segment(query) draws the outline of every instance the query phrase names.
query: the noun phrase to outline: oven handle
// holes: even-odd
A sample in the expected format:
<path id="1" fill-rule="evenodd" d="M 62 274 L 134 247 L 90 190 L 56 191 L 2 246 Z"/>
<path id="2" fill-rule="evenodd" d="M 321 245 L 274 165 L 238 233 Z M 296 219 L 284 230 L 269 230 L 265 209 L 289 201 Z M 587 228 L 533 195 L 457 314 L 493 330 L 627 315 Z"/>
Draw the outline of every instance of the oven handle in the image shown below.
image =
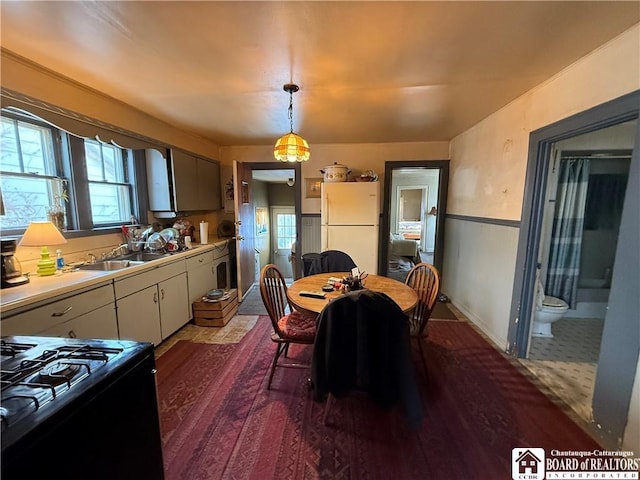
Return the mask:
<path id="1" fill-rule="evenodd" d="M 61 312 L 55 312 L 50 315 L 53 317 L 60 317 L 64 315 L 70 311 L 74 307 L 70 306 Z"/>

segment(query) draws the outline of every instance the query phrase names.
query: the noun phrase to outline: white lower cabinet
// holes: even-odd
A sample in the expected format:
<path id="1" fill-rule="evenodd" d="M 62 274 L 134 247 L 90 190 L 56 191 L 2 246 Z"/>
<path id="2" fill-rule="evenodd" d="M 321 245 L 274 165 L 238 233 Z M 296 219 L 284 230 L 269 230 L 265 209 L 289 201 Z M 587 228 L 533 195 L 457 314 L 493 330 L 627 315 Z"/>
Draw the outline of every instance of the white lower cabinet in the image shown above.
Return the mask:
<path id="1" fill-rule="evenodd" d="M 190 318 L 190 311 L 191 311 L 187 288 L 187 278 L 185 273 L 162 282 L 158 285 L 160 301 L 160 316 L 162 339 L 164 340 L 187 323 Z"/>
<path id="2" fill-rule="evenodd" d="M 115 303 L 111 303 L 69 321 L 57 325 L 40 333 L 39 336 L 50 336 L 89 339 L 118 339 L 118 333 Z"/>
<path id="3" fill-rule="evenodd" d="M 113 286 L 110 281 L 108 284 L 59 297 L 46 303 L 37 304 L 27 310 L 20 313 L 2 318 L 0 328 L 3 335 L 24 335 L 57 336 L 84 338 L 94 338 L 117 339 L 118 335 Z"/>
<path id="4" fill-rule="evenodd" d="M 157 346 L 162 340 L 160 325 L 159 301 L 157 285 L 153 285 L 135 293 L 125 297 L 117 299 L 118 315 L 117 314 L 120 339 L 150 342 Z"/>
<path id="5" fill-rule="evenodd" d="M 116 279 L 115 284 L 118 326 L 120 338 L 141 341 L 151 342 L 157 345 L 188 322 L 190 318 L 190 305 L 187 288 L 187 280 L 184 261 L 160 267 L 156 269 L 122 279 Z"/>
<path id="6" fill-rule="evenodd" d="M 216 288 L 216 279 L 213 261 L 214 257 L 212 252 L 207 252 L 187 259 L 186 263 L 188 279 L 188 291 L 190 302 L 200 301 L 203 296 L 212 289 Z"/>

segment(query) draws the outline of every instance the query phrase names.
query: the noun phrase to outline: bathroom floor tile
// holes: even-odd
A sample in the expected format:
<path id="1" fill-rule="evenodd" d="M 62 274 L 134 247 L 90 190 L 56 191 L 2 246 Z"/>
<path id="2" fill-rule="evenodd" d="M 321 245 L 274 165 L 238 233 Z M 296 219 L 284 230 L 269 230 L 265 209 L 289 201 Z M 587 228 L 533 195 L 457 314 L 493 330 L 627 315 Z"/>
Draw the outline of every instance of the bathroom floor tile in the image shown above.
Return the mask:
<path id="1" fill-rule="evenodd" d="M 521 363 L 551 390 L 581 418 L 588 422 L 592 422 L 592 400 L 604 320 L 598 319 L 562 318 L 552 325 L 553 338 L 531 337 L 529 360 L 521 359 Z"/>

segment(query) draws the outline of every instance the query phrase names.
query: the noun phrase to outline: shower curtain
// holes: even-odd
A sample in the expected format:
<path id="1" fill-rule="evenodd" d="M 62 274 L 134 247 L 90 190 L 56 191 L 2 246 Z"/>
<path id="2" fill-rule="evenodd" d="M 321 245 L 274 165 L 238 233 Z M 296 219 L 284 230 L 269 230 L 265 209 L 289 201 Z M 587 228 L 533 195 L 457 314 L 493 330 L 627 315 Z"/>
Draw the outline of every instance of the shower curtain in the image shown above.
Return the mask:
<path id="1" fill-rule="evenodd" d="M 590 162 L 588 158 L 578 159 L 562 160 L 560 166 L 560 175 L 556 199 L 556 206 L 553 223 L 547 279 L 545 287 L 545 293 L 563 300 L 569 304 L 572 309 L 576 308 L 578 279 L 580 267 L 580 259 L 586 201 L 588 187 Z"/>

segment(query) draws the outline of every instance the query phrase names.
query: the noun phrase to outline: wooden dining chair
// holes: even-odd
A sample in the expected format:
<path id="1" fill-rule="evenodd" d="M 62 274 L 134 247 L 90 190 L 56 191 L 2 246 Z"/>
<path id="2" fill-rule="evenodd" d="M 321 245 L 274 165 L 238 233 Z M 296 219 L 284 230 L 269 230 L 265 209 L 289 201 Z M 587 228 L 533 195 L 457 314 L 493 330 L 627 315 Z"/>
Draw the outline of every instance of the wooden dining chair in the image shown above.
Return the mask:
<path id="1" fill-rule="evenodd" d="M 418 297 L 418 302 L 409 317 L 410 334 L 411 338 L 417 341 L 420 355 L 425 372 L 427 375 L 427 367 L 425 358 L 423 345 L 425 341 L 427 323 L 433 310 L 438 294 L 440 282 L 440 276 L 438 270 L 433 265 L 422 262 L 413 267 L 409 272 L 404 283 L 411 287 L 416 293 Z"/>
<path id="2" fill-rule="evenodd" d="M 310 368 L 310 364 L 295 362 L 279 362 L 281 356 L 287 357 L 289 344 L 293 343 L 302 344 L 313 344 L 316 330 L 316 317 L 301 313 L 291 308 L 287 296 L 287 288 L 284 277 L 278 268 L 272 264 L 268 264 L 262 269 L 260 277 L 260 291 L 262 299 L 273 326 L 273 332 L 270 339 L 276 344 L 276 349 L 270 370 L 269 379 L 267 388 L 270 389 L 276 366 L 291 368 Z"/>

